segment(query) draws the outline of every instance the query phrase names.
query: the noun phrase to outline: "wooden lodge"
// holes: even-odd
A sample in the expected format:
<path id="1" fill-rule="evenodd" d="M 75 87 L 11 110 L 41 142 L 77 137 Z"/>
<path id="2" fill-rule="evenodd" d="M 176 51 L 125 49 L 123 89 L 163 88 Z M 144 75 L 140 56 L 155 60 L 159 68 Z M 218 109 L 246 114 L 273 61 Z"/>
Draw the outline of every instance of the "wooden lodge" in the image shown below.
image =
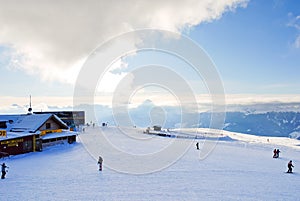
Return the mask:
<path id="1" fill-rule="evenodd" d="M 31 152 L 37 151 L 41 151 L 42 149 L 42 143 L 38 135 L 34 134 L 30 134 L 32 135 L 27 135 L 13 138 L 7 139 L 1 139 L 0 144 L 0 148 L 1 152 L 7 153 L 9 155 L 14 155 Z"/>
<path id="2" fill-rule="evenodd" d="M 72 143 L 76 141 L 76 133 L 69 131 L 69 127 L 58 117 L 54 114 L 29 114 L 25 115 L 0 115 L 0 152 L 9 154 L 10 155 L 15 155 L 25 153 L 38 151 L 42 151 L 43 145 L 54 142 L 66 140 L 68 143 Z"/>

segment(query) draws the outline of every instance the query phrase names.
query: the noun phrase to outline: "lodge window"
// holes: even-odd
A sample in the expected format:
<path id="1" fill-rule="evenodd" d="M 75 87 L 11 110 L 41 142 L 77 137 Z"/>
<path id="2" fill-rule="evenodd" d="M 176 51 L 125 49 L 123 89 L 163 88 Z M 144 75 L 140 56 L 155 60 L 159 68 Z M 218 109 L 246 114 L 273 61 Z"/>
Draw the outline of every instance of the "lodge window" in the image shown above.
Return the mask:
<path id="1" fill-rule="evenodd" d="M 33 149 L 32 144 L 33 146 L 32 141 L 28 140 L 29 141 L 24 141 L 23 146 L 23 150 L 24 152 L 28 152 L 32 151 L 32 147 Z"/>
<path id="2" fill-rule="evenodd" d="M 46 129 L 50 129 L 51 127 L 51 123 L 46 123 Z"/>
<path id="3" fill-rule="evenodd" d="M 0 124 L 0 128 L 5 128 L 3 129 L 7 128 L 6 122 L 5 121 L 1 121 Z"/>

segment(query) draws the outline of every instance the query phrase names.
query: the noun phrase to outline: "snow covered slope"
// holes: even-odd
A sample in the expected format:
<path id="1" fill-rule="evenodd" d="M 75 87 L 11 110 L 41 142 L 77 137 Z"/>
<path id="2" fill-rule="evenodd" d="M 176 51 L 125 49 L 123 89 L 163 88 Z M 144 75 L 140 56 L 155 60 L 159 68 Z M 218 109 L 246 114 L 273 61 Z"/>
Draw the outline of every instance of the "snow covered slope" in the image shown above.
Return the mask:
<path id="1" fill-rule="evenodd" d="M 219 141 L 211 153 L 203 160 L 199 159 L 200 150 L 195 150 L 194 139 L 180 139 L 184 143 L 192 143 L 184 155 L 172 165 L 155 173 L 137 175 L 120 173 L 107 167 L 111 160 L 118 160 L 118 155 L 109 155 L 104 158 L 104 171 L 99 173 L 95 156 L 85 149 L 83 141 L 100 134 L 104 130 L 109 135 L 110 142 L 114 143 L 121 149 L 135 154 L 140 152 L 146 155 L 149 151 L 162 149 L 170 144 L 170 139 L 157 136 L 145 136 L 137 129 L 127 129 L 127 132 L 132 132 L 132 136 L 123 135 L 119 129 L 106 127 L 107 128 L 88 128 L 85 133 L 81 134 L 79 142 L 74 144 L 63 144 L 45 148 L 42 152 L 31 153 L 12 157 L 8 159 L 1 159 L 0 163 L 4 162 L 10 167 L 6 179 L 0 181 L 0 194 L 1 200 L 173 200 L 299 200 L 300 172 L 300 141 L 291 141 L 287 138 L 270 138 L 269 142 L 264 138 L 233 133 L 223 133 L 236 140 Z M 286 174 L 286 163 L 292 159 L 295 166 L 293 174 Z M 281 157 L 277 159 L 272 159 L 272 152 L 273 148 L 279 148 L 281 152 Z M 206 143 L 214 139 L 197 139 L 201 144 L 200 149 Z M 124 170 L 130 164 L 123 163 Z M 186 134 L 194 134 L 191 129 Z M 146 164 L 135 164 L 142 166 Z"/>

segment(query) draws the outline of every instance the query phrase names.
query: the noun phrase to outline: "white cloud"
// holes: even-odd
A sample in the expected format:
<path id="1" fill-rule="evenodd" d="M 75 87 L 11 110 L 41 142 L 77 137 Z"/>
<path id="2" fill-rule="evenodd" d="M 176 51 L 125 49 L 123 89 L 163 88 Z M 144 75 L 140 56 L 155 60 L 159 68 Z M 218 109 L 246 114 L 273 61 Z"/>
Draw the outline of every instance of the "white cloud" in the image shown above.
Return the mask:
<path id="1" fill-rule="evenodd" d="M 41 111 L 49 111 L 50 107 L 54 106 L 58 108 L 72 108 L 73 101 L 73 97 L 64 97 L 58 96 L 60 97 L 50 96 L 32 96 L 32 107 L 34 112 Z M 27 113 L 27 111 L 29 107 L 29 104 L 30 100 L 28 95 L 28 97 L 18 97 L 6 96 L 2 96 L 1 99 L 0 113 Z"/>
<path id="2" fill-rule="evenodd" d="M 124 62 L 120 59 L 119 59 L 110 66 L 110 70 L 106 71 L 106 72 L 99 81 L 97 89 L 98 92 L 105 93 L 111 93 L 115 90 L 118 85 L 119 82 L 125 77 L 127 73 L 122 72 L 118 73 L 112 73 L 115 71 L 113 70 L 124 69 L 127 67 L 127 63 Z"/>
<path id="3" fill-rule="evenodd" d="M 291 27 L 295 28 L 297 31 L 300 32 L 300 15 L 299 15 L 295 17 L 292 13 L 288 13 L 289 18 L 290 16 L 290 22 L 289 20 L 288 26 Z M 297 48 L 300 48 L 300 33 L 299 33 L 298 34 L 298 35 L 295 40 L 294 42 L 294 46 Z"/>
<path id="4" fill-rule="evenodd" d="M 145 28 L 153 28 L 166 29 L 172 31 L 180 31 L 188 29 L 203 22 L 208 22 L 220 18 L 224 12 L 231 11 L 238 7 L 243 7 L 247 5 L 247 0 L 226 0 L 222 1 L 208 0 L 199 1 L 195 0 L 175 1 L 171 0 L 159 1 L 143 1 L 139 0 L 123 1 L 104 1 L 92 0 L 86 1 L 74 0 L 56 1 L 48 0 L 44 1 L 32 0 L 23 1 L 13 0 L 0 0 L 0 45 L 9 45 L 15 50 L 11 67 L 16 67 L 29 73 L 38 75 L 45 80 L 58 80 L 62 82 L 73 83 L 80 69 L 80 67 L 89 53 L 100 43 L 115 35 L 128 31 Z"/>
<path id="5" fill-rule="evenodd" d="M 300 112 L 300 95 L 292 94 L 226 94 L 226 111 L 238 111 L 255 110 L 256 112 L 271 111 L 289 111 Z M 61 110 L 68 110 L 73 108 L 73 97 L 50 97 L 34 96 L 32 99 L 32 107 L 34 112 L 38 111 Z M 146 100 L 150 100 L 157 106 L 162 107 L 167 106 L 176 108 L 180 106 L 175 98 L 170 94 L 155 94 L 145 97 L 142 90 L 141 93 L 137 93 L 130 101 L 129 108 L 135 108 L 140 105 Z M 2 96 L 1 98 L 0 113 L 26 113 L 29 106 L 29 97 L 14 97 Z M 199 112 L 203 112 L 210 111 L 212 102 L 210 94 L 200 94 L 196 97 L 198 104 Z M 105 94 L 100 96 L 95 96 L 95 104 L 98 105 L 111 107 L 112 101 L 110 94 L 106 95 Z M 58 103 L 57 100 L 61 100 Z"/>

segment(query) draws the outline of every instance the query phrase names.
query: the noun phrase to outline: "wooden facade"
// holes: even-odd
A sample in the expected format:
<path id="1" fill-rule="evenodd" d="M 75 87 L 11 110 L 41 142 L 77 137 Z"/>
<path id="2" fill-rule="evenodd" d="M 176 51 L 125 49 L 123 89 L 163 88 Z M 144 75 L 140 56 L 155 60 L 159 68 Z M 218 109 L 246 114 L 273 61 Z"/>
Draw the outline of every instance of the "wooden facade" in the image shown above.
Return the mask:
<path id="1" fill-rule="evenodd" d="M 1 139 L 0 144 L 0 151 L 3 152 L 7 153 L 10 155 L 14 155 L 26 153 L 30 152 L 41 151 L 42 149 L 42 142 L 38 135 L 34 134 L 30 135 L 19 137 L 7 139 Z"/>
<path id="2" fill-rule="evenodd" d="M 64 135 L 60 136 L 56 136 L 51 138 L 47 138 L 43 139 L 39 134 L 30 134 L 32 135 L 27 135 L 19 137 L 6 139 L 4 138 L 0 139 L 0 152 L 5 153 L 9 155 L 15 155 L 27 153 L 31 152 L 42 151 L 43 149 L 43 144 L 47 145 L 50 143 L 62 141 L 66 141 L 70 144 L 76 142 L 76 134 L 64 136 Z"/>

